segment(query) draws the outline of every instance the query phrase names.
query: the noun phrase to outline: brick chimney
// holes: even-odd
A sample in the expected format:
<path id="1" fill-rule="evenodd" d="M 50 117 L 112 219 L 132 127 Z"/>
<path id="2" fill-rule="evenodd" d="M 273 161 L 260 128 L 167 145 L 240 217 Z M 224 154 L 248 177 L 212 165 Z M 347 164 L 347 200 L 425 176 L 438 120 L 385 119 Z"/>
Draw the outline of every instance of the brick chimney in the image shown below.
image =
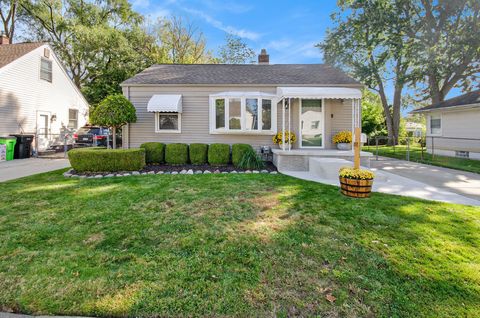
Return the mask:
<path id="1" fill-rule="evenodd" d="M 260 55 L 258 55 L 258 64 L 269 64 L 269 56 L 266 51 L 266 49 L 262 49 Z"/>
<path id="2" fill-rule="evenodd" d="M 10 40 L 8 36 L 6 35 L 4 31 L 1 31 L 0 34 L 0 45 L 6 45 L 10 44 Z"/>

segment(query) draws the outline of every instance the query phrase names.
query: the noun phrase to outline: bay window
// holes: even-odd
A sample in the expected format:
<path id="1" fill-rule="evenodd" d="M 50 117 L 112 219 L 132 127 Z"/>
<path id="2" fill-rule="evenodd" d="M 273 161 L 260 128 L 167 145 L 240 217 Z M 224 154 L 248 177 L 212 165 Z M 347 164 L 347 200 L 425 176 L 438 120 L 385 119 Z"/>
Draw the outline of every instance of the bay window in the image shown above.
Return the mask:
<path id="1" fill-rule="evenodd" d="M 276 127 L 276 110 L 275 97 L 273 94 L 257 93 L 228 92 L 220 94 L 211 95 L 210 107 L 210 132 L 216 134 L 240 133 L 253 134 L 271 134 L 275 133 Z"/>

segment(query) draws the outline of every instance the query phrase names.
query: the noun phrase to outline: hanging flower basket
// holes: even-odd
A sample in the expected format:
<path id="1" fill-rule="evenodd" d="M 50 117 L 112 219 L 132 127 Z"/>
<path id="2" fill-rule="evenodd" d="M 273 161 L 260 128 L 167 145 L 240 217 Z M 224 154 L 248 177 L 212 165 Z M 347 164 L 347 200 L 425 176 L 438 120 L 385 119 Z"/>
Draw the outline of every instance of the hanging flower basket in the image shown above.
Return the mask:
<path id="1" fill-rule="evenodd" d="M 344 167 L 339 170 L 339 177 L 341 189 L 341 193 L 345 195 L 350 197 L 361 198 L 365 198 L 370 197 L 372 185 L 373 185 L 374 175 L 371 171 L 363 169 L 355 169 L 351 167 Z"/>

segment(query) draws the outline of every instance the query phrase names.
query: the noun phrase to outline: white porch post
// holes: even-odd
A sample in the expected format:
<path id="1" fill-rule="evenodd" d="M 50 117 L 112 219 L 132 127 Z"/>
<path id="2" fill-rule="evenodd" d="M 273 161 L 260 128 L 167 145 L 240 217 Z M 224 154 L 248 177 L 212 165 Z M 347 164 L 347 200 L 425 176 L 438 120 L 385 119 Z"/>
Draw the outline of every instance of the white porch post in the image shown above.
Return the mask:
<path id="1" fill-rule="evenodd" d="M 285 98 L 283 98 L 282 101 L 282 150 L 285 150 Z"/>
<path id="2" fill-rule="evenodd" d="M 291 98 L 289 98 L 288 107 L 288 123 L 289 139 L 288 150 L 291 151 L 291 146 L 290 142 L 291 138 L 290 134 L 291 128 Z"/>

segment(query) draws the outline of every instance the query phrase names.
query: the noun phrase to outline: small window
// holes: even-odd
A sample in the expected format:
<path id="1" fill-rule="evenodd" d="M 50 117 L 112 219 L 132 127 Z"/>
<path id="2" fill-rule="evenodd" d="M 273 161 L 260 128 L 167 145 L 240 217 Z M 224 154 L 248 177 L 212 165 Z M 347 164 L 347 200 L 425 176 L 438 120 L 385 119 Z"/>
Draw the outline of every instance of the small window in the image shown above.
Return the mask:
<path id="1" fill-rule="evenodd" d="M 78 127 L 78 110 L 74 109 L 69 109 L 69 119 L 68 126 L 66 126 L 70 129 L 77 129 Z"/>
<path id="2" fill-rule="evenodd" d="M 156 113 L 156 132 L 180 132 L 181 124 L 181 117 L 180 113 Z"/>
<path id="3" fill-rule="evenodd" d="M 440 135 L 442 132 L 442 120 L 440 116 L 436 115 L 432 115 L 431 117 L 430 115 L 430 133 L 433 135 Z"/>
<path id="4" fill-rule="evenodd" d="M 43 58 L 41 59 L 40 72 L 40 78 L 43 80 L 50 82 L 52 82 L 52 61 L 51 61 L 47 59 Z"/>

